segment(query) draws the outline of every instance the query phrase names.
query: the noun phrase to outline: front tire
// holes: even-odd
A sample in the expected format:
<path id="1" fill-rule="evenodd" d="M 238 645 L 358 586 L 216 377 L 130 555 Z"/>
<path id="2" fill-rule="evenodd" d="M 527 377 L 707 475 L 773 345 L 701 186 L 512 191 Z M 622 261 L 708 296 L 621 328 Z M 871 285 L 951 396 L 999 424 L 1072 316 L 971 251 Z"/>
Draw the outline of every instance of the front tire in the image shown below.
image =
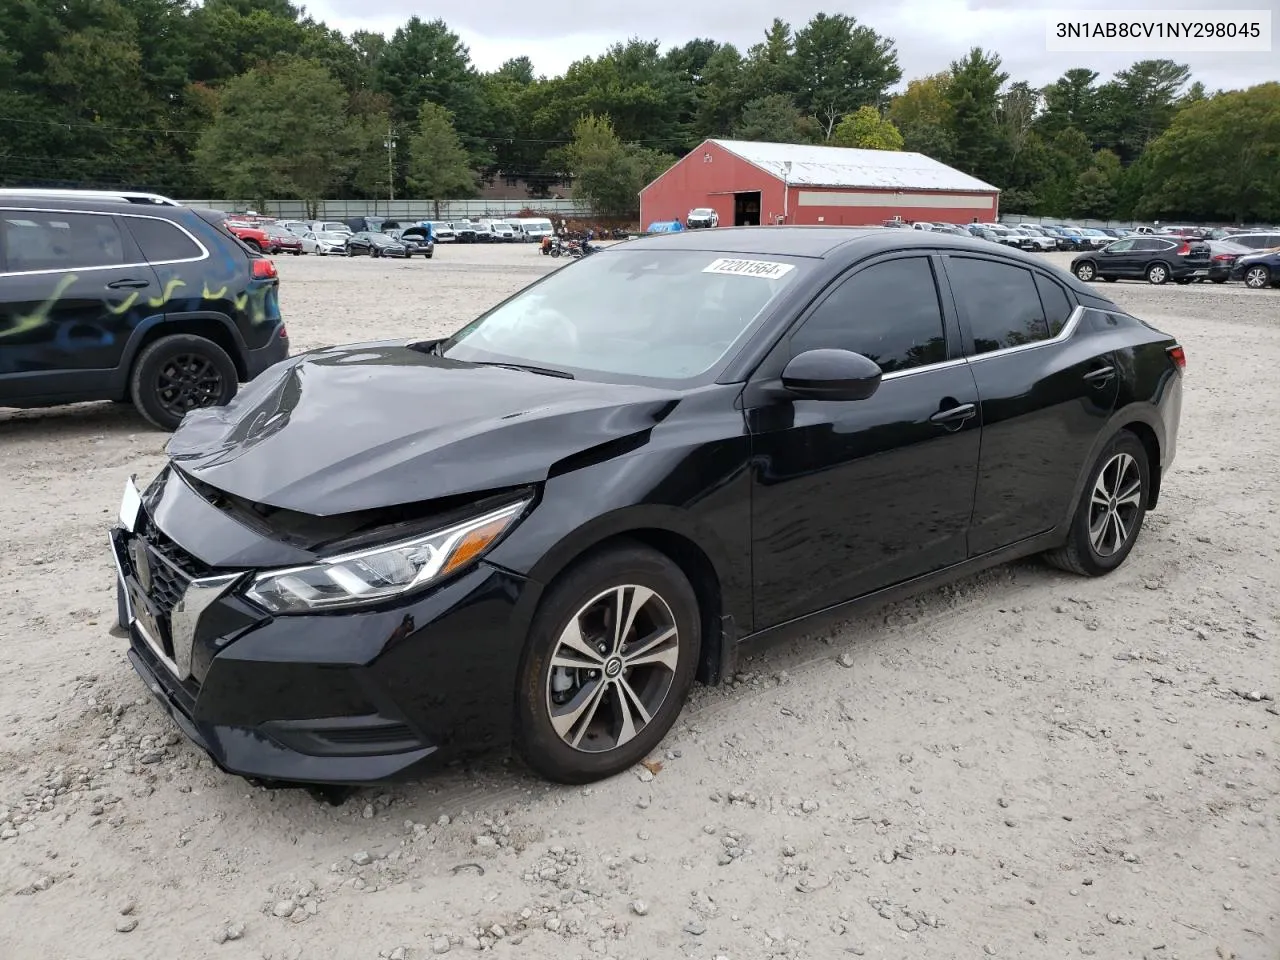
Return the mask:
<path id="1" fill-rule="evenodd" d="M 1135 544 L 1145 517 L 1150 480 L 1150 468 L 1146 450 L 1137 436 L 1126 430 L 1117 434 L 1105 447 L 1091 471 L 1072 520 L 1066 545 L 1045 555 L 1048 562 L 1060 569 L 1084 576 L 1097 577 L 1111 572 L 1123 563 Z"/>
<path id="2" fill-rule="evenodd" d="M 517 692 L 514 740 L 517 752 L 534 772 L 557 783 L 582 784 L 613 776 L 633 766 L 657 746 L 678 717 L 696 673 L 701 647 L 701 618 L 696 593 L 679 567 L 668 556 L 629 540 L 597 552 L 575 565 L 553 583 L 535 616 L 522 661 Z"/>
<path id="3" fill-rule="evenodd" d="M 1090 282 L 1094 280 L 1097 275 L 1096 267 L 1092 261 L 1085 260 L 1078 264 L 1075 269 L 1075 273 L 1078 279 L 1084 282 Z"/>
<path id="4" fill-rule="evenodd" d="M 130 379 L 130 393 L 135 406 L 146 420 L 163 430 L 174 430 L 189 410 L 215 405 L 224 405 L 234 398 L 238 388 L 238 377 L 234 363 L 224 350 L 214 342 L 199 336 L 179 334 L 163 337 L 146 346 L 135 362 Z"/>

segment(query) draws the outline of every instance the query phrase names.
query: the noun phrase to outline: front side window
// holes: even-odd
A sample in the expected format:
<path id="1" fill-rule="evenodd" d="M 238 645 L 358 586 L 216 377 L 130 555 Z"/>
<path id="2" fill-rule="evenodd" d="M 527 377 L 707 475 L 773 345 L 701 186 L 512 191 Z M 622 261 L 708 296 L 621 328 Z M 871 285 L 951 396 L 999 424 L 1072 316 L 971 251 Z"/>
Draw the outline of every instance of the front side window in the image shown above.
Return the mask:
<path id="1" fill-rule="evenodd" d="M 945 360 L 947 355 L 944 324 L 932 268 L 928 257 L 909 257 L 875 264 L 858 272 L 839 285 L 813 312 L 791 339 L 791 355 L 814 349 L 843 349 L 862 354 L 877 364 L 885 374 Z"/>
<path id="2" fill-rule="evenodd" d="M 0 211 L 0 245 L 3 249 L 1 260 L 8 272 L 83 269 L 124 264 L 124 243 L 113 217 L 102 215 L 46 212 L 23 210 Z"/>
<path id="3" fill-rule="evenodd" d="M 1021 266 L 976 258 L 950 257 L 947 263 L 947 272 L 958 307 L 967 321 L 974 344 L 975 352 L 979 354 L 1040 341 L 1049 338 L 1049 329 L 1033 274 Z"/>
<path id="4" fill-rule="evenodd" d="M 1108 245 L 1105 249 L 1107 252 L 1114 253 L 1128 252 L 1134 248 L 1135 241 L 1131 240 L 1120 240 Z"/>
<path id="5" fill-rule="evenodd" d="M 612 250 L 578 261 L 519 293 L 470 324 L 440 346 L 441 356 L 469 362 L 518 363 L 577 373 L 683 382 L 706 374 L 741 343 L 765 309 L 806 269 L 806 263 L 769 255 L 722 257 L 713 252 L 689 251 Z"/>

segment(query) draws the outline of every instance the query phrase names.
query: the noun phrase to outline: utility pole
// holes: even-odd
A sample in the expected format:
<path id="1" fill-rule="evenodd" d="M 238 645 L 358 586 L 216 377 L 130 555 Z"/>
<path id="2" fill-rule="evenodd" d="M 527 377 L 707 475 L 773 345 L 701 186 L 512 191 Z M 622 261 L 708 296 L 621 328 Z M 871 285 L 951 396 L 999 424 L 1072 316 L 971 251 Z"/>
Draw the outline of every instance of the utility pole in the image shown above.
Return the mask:
<path id="1" fill-rule="evenodd" d="M 393 128 L 389 126 L 384 145 L 388 152 L 388 179 L 389 203 L 394 201 L 394 153 L 396 145 Z M 390 215 L 390 208 L 387 213 Z"/>

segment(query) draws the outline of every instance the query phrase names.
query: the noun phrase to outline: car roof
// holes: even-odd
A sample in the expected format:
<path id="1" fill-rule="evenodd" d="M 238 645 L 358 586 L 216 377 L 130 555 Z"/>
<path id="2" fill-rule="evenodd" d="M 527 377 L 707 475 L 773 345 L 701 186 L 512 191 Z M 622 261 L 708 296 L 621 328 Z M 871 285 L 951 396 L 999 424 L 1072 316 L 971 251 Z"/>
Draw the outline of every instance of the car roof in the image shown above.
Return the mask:
<path id="1" fill-rule="evenodd" d="M 682 250 L 748 256 L 787 256 L 823 259 L 837 255 L 844 257 L 854 254 L 859 258 L 889 252 L 916 249 L 980 253 L 1022 263 L 1049 273 L 1076 292 L 1095 299 L 1099 296 L 1092 287 L 1037 255 L 1006 246 L 994 247 L 991 242 L 974 237 L 938 232 L 865 227 L 783 226 L 721 228 L 653 235 L 624 241 L 608 250 Z"/>
<path id="2" fill-rule="evenodd" d="M 25 208 L 56 209 L 71 211 L 127 213 L 170 218 L 180 217 L 192 209 L 172 202 L 133 201 L 116 194 L 73 191 L 58 192 L 50 191 L 24 191 L 20 189 L 0 189 L 0 204 Z"/>

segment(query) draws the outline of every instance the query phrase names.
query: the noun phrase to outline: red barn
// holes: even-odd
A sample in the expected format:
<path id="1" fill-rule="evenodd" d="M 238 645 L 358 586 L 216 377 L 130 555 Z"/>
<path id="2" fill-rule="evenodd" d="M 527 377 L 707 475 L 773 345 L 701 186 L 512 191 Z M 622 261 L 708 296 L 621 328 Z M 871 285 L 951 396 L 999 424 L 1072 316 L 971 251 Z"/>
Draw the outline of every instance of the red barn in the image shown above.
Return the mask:
<path id="1" fill-rule="evenodd" d="M 997 219 L 999 189 L 919 153 L 710 139 L 693 150 L 640 192 L 642 228 L 656 221 L 686 220 L 691 209 L 708 206 L 717 212 L 720 226 L 771 224 L 879 225 L 887 219 L 952 223 L 989 222 Z"/>

